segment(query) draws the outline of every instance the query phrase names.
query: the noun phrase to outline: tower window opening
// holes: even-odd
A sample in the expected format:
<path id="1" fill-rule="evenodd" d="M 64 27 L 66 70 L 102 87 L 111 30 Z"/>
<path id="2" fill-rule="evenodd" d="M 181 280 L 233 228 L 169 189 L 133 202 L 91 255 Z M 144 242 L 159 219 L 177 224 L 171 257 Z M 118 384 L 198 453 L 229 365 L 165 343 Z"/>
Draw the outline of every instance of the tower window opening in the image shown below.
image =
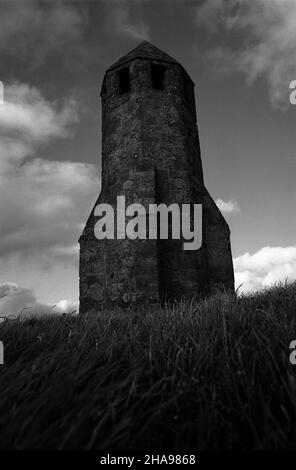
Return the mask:
<path id="1" fill-rule="evenodd" d="M 192 97 L 191 94 L 191 86 L 190 82 L 187 77 L 184 77 L 184 93 L 186 101 L 190 101 Z"/>
<path id="2" fill-rule="evenodd" d="M 184 95 L 186 104 L 188 108 L 196 120 L 196 111 L 195 106 L 194 91 L 193 86 L 188 77 L 184 77 Z"/>
<path id="3" fill-rule="evenodd" d="M 165 86 L 165 77 L 166 67 L 156 64 L 152 64 L 151 68 L 151 72 L 152 84 L 153 89 L 164 90 Z"/>
<path id="4" fill-rule="evenodd" d="M 122 94 L 126 93 L 130 91 L 130 79 L 129 68 L 124 68 L 118 72 L 119 80 L 119 93 Z"/>

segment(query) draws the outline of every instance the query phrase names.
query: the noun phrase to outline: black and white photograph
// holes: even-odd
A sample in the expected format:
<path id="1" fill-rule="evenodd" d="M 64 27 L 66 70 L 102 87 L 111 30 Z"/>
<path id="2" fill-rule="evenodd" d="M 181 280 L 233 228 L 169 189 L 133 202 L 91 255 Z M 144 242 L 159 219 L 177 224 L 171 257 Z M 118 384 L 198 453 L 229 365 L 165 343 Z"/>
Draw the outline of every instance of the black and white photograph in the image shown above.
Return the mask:
<path id="1" fill-rule="evenodd" d="M 296 451 L 296 0 L 0 0 L 0 451 L 92 451 L 77 455 L 77 464 L 97 469 L 111 465 L 133 469 L 148 465 L 199 467 L 218 451 L 220 465 L 238 450 L 254 455 L 259 451 Z M 41 454 L 25 452 L 22 458 L 41 464 Z M 64 452 L 47 454 L 57 463 Z"/>

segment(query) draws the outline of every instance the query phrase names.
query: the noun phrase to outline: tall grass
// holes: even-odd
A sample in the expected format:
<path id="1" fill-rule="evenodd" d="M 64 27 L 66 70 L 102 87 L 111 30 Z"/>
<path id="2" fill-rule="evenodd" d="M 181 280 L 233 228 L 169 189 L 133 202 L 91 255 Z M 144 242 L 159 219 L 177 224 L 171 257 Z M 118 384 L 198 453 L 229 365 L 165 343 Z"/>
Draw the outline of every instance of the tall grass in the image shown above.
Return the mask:
<path id="1" fill-rule="evenodd" d="M 289 363 L 289 344 L 296 336 L 296 283 L 278 286 L 252 296 L 238 298 L 229 294 L 217 294 L 203 301 L 183 302 L 161 308 L 106 312 L 85 317 L 48 317 L 1 324 L 0 338 L 5 348 L 5 365 L 0 367 L 0 448 L 17 449 L 116 449 L 120 448 L 139 449 L 296 449 L 296 367 Z"/>

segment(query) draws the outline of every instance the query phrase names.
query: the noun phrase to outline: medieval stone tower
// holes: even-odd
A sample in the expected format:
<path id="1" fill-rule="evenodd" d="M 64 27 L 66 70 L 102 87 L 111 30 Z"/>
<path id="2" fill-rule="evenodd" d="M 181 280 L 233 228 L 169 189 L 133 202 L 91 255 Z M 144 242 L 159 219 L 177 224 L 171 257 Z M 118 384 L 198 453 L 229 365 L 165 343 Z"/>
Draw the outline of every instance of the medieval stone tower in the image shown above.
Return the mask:
<path id="1" fill-rule="evenodd" d="M 165 298 L 170 299 L 203 295 L 218 288 L 233 289 L 234 280 L 230 241 L 230 232 L 226 222 L 204 185 L 195 107 L 194 84 L 180 63 L 148 42 L 143 42 L 109 68 L 106 72 L 101 90 L 102 108 L 102 190 L 88 219 L 80 240 L 80 311 L 99 310 L 102 306 L 125 305 L 135 302 L 158 302 Z M 146 209 L 150 203 L 202 204 L 202 247 L 197 251 L 184 251 L 183 240 L 117 239 L 98 240 L 93 232 L 97 219 L 94 214 L 95 207 L 101 203 L 111 204 L 116 214 L 117 196 L 126 196 L 126 204 L 141 203 Z"/>

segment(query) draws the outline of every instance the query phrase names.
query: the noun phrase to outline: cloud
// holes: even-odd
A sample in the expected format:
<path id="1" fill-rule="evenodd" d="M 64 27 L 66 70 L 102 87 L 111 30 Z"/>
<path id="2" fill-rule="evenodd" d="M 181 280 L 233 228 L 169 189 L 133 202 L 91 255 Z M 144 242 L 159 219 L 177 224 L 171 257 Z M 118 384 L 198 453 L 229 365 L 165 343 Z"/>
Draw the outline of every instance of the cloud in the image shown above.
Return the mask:
<path id="1" fill-rule="evenodd" d="M 46 56 L 51 52 L 65 53 L 65 48 L 70 47 L 74 50 L 77 50 L 82 41 L 83 31 L 87 20 L 81 8 L 79 8 L 79 2 L 76 4 L 62 0 L 49 1 L 47 2 L 40 0 L 13 1 L 1 0 L 0 5 L 0 51 L 2 55 L 16 56 L 19 61 L 26 61 L 26 67 L 33 65 L 38 65 L 42 64 Z"/>
<path id="2" fill-rule="evenodd" d="M 234 266 L 236 287 L 243 284 L 239 292 L 249 292 L 259 290 L 281 281 L 290 280 L 296 280 L 296 247 L 272 247 L 266 246 L 253 254 L 247 253 L 234 259 Z"/>
<path id="3" fill-rule="evenodd" d="M 78 308 L 78 303 L 65 300 L 61 300 L 55 305 L 50 305 L 38 302 L 33 290 L 27 288 L 21 287 L 14 283 L 7 282 L 0 285 L 0 316 L 5 317 L 18 317 L 20 314 L 22 318 L 34 315 L 35 316 L 39 316 L 53 314 L 57 314 L 77 312 Z"/>
<path id="4" fill-rule="evenodd" d="M 58 301 L 55 307 L 55 311 L 58 313 L 70 313 L 77 312 L 79 308 L 79 306 L 78 302 L 66 300 L 67 299 L 65 299 Z"/>
<path id="5" fill-rule="evenodd" d="M 8 257 L 18 258 L 18 261 L 36 258 L 40 264 L 48 267 L 55 263 L 76 263 L 77 255 L 77 241 L 82 229 L 82 224 L 98 191 L 98 178 L 96 170 L 93 165 L 78 162 L 47 160 L 40 158 L 41 146 L 50 144 L 58 138 L 70 138 L 78 119 L 77 106 L 72 98 L 66 99 L 62 104 L 46 100 L 39 90 L 24 84 L 12 84 L 5 87 L 5 103 L 0 106 L 0 233 L 0 256 L 2 260 Z"/>
<path id="6" fill-rule="evenodd" d="M 78 117 L 75 100 L 71 99 L 66 100 L 62 107 L 58 107 L 57 103 L 51 103 L 46 100 L 38 89 L 27 85 L 15 82 L 5 87 L 4 97 L 4 101 L 0 108 L 0 128 L 2 136 L 6 133 L 8 137 L 11 133 L 15 140 L 16 133 L 19 139 L 28 143 L 33 142 L 45 142 L 53 137 L 64 137 L 68 135 L 68 126 L 72 125 L 78 121 Z"/>
<path id="7" fill-rule="evenodd" d="M 17 289 L 17 284 L 8 282 L 6 283 L 0 284 L 0 299 L 1 299 L 11 294 L 16 287 Z"/>
<path id="8" fill-rule="evenodd" d="M 230 200 L 227 202 L 226 202 L 221 199 L 217 199 L 215 202 L 218 207 L 222 213 L 227 214 L 236 214 L 240 212 L 240 209 L 236 201 Z"/>
<path id="9" fill-rule="evenodd" d="M 206 0 L 196 10 L 196 24 L 200 27 L 204 27 L 215 42 L 219 38 L 219 46 L 213 46 L 209 55 L 219 69 L 224 72 L 236 70 L 242 72 L 246 77 L 249 84 L 260 77 L 267 79 L 271 104 L 275 107 L 284 108 L 289 105 L 289 84 L 296 76 L 296 58 L 295 54 L 296 42 L 296 2 L 292 0 Z"/>
<path id="10" fill-rule="evenodd" d="M 120 1 L 109 0 L 105 0 L 105 4 L 107 8 L 108 14 L 108 27 L 120 34 L 139 40 L 149 40 L 150 34 L 148 25 L 138 16 L 141 15 L 139 8 L 135 13 L 131 8 L 132 6 L 137 7 L 137 4 L 141 6 L 142 2 L 140 0 L 128 1 L 124 0 Z"/>

